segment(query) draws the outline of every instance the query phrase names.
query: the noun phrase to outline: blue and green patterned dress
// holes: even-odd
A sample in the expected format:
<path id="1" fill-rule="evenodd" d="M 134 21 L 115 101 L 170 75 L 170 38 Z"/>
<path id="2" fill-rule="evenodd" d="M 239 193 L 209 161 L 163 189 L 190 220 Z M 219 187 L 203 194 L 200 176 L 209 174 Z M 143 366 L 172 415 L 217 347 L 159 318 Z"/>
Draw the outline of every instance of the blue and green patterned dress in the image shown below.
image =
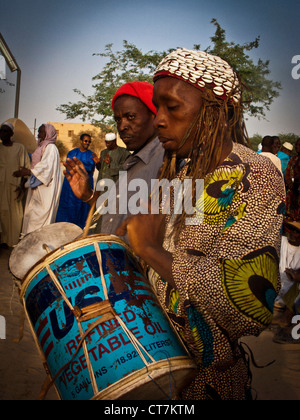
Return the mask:
<path id="1" fill-rule="evenodd" d="M 204 200 L 198 200 L 198 211 L 204 213 L 203 223 L 193 226 L 186 225 L 173 246 L 170 234 L 172 230 L 169 223 L 164 246 L 173 253 L 173 273 L 176 289 L 161 279 L 156 280 L 157 295 L 197 363 L 199 371 L 195 381 L 186 388 L 179 397 L 185 399 L 247 399 L 249 390 L 249 371 L 239 341 L 242 336 L 259 335 L 272 321 L 274 300 L 278 291 L 279 275 L 280 230 L 283 219 L 285 191 L 282 177 L 270 160 L 239 144 L 234 144 L 231 154 L 214 172 L 208 175 L 204 181 Z M 180 180 L 184 178 L 185 169 L 179 175 Z"/>

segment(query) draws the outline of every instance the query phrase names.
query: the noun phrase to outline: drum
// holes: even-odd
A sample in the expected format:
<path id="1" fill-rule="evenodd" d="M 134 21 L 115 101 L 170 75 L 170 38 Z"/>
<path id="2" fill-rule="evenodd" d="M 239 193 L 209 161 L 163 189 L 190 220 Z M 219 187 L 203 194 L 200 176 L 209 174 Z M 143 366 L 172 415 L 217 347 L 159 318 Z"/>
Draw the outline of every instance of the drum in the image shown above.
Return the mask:
<path id="1" fill-rule="evenodd" d="M 94 235 L 72 241 L 51 252 L 39 261 L 27 274 L 22 284 L 21 297 L 32 332 L 45 366 L 60 398 L 64 400 L 100 400 L 129 399 L 134 400 L 171 399 L 187 384 L 191 382 L 196 374 L 196 367 L 180 339 L 160 305 L 137 260 L 127 245 L 117 237 L 110 235 Z"/>
<path id="2" fill-rule="evenodd" d="M 80 227 L 75 224 L 64 222 L 48 225 L 24 236 L 22 240 L 14 247 L 9 260 L 9 268 L 14 277 L 19 280 L 22 280 L 30 269 L 43 257 L 49 253 L 49 250 L 53 251 L 66 243 L 70 242 L 82 235 L 83 231 Z"/>

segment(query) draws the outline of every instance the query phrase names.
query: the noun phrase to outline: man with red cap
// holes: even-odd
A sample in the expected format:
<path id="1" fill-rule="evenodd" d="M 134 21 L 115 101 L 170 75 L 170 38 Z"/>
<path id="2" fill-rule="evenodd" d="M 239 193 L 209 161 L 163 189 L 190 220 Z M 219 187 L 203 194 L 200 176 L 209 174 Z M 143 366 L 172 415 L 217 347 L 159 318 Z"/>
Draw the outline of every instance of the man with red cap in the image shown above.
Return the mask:
<path id="1" fill-rule="evenodd" d="M 112 107 L 119 134 L 129 151 L 133 152 L 124 163 L 122 175 L 116 184 L 116 189 L 110 192 L 118 197 L 123 191 L 123 186 L 128 186 L 131 181 L 142 180 L 146 182 L 149 194 L 151 191 L 151 180 L 156 179 L 163 162 L 164 152 L 163 148 L 158 138 L 153 124 L 156 114 L 156 109 L 152 103 L 153 85 L 147 82 L 134 81 L 123 85 L 116 92 L 112 100 Z M 92 204 L 99 198 L 97 204 L 97 208 L 101 213 L 101 206 L 105 207 L 103 200 L 104 193 L 99 199 L 100 191 L 92 191 L 85 173 L 79 160 L 72 160 L 67 160 L 66 167 L 69 172 L 65 171 L 65 176 L 69 181 L 74 193 L 79 198 Z M 95 229 L 93 233 L 99 233 L 114 234 L 117 228 L 130 214 L 130 210 L 124 211 L 124 206 L 120 210 L 117 205 L 115 214 L 103 214 L 102 218 L 98 221 Z M 127 204 L 137 191 L 127 191 Z"/>

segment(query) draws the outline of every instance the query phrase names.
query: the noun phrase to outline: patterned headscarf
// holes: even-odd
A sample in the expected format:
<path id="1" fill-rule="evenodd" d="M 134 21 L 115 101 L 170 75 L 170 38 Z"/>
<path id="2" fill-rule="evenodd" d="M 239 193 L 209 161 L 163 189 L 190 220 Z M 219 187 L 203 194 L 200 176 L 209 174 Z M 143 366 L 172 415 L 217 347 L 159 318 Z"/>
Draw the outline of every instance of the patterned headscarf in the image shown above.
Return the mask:
<path id="1" fill-rule="evenodd" d="M 32 154 L 31 159 L 31 169 L 33 169 L 37 163 L 39 163 L 41 160 L 46 147 L 50 144 L 55 144 L 57 139 L 57 134 L 56 130 L 53 125 L 49 124 L 43 124 L 44 128 L 45 126 L 46 135 L 44 140 L 39 140 L 38 146 L 34 153 Z"/>
<path id="2" fill-rule="evenodd" d="M 154 76 L 154 81 L 163 76 L 171 76 L 185 81 L 203 91 L 206 88 L 211 89 L 216 97 L 222 99 L 230 99 L 236 103 L 240 102 L 241 98 L 241 86 L 237 75 L 228 63 L 219 57 L 207 53 L 202 51 L 197 51 L 185 49 L 178 49 L 168 55 L 161 61 L 156 70 Z"/>

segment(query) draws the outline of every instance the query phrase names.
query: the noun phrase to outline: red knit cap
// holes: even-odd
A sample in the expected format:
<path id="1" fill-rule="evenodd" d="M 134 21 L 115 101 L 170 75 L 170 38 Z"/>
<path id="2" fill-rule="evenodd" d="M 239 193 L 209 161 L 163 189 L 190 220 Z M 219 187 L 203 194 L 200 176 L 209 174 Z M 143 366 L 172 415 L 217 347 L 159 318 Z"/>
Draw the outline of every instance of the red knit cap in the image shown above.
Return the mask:
<path id="1" fill-rule="evenodd" d="M 128 95 L 139 98 L 149 109 L 150 111 L 156 115 L 157 112 L 155 107 L 152 102 L 153 92 L 153 86 L 151 83 L 147 82 L 133 81 L 135 82 L 130 82 L 123 85 L 117 90 L 112 100 L 112 108 L 114 111 L 114 104 L 117 98 L 123 95 Z"/>

